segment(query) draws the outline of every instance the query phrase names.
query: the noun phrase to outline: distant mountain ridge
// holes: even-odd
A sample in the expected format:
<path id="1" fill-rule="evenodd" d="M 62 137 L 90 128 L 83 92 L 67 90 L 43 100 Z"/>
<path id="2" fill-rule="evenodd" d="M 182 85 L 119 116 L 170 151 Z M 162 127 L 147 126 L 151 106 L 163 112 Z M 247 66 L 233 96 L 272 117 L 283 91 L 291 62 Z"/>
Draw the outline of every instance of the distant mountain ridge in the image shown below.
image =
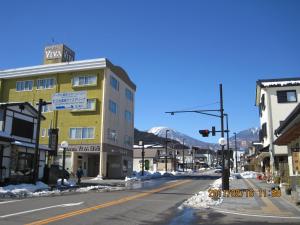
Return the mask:
<path id="1" fill-rule="evenodd" d="M 175 130 L 170 128 L 164 127 L 153 127 L 146 132 L 151 133 L 160 137 L 165 138 L 166 134 L 166 130 L 169 130 L 168 134 L 168 138 L 179 142 L 182 143 L 184 138 L 185 141 L 185 145 L 190 146 L 197 146 L 202 148 L 206 148 L 215 149 L 218 147 L 217 144 L 213 143 L 210 143 L 198 140 L 194 138 Z"/>
<path id="2" fill-rule="evenodd" d="M 216 143 L 210 143 L 198 140 L 194 138 L 175 130 L 167 127 L 160 126 L 158 127 L 153 127 L 146 132 L 157 136 L 161 138 L 165 138 L 166 132 L 166 130 L 169 130 L 168 134 L 168 138 L 176 141 L 180 143 L 182 143 L 183 139 L 185 139 L 185 145 L 192 146 L 197 146 L 202 148 L 219 149 L 219 145 Z M 259 129 L 257 128 L 250 128 L 245 130 L 244 130 L 237 133 L 237 147 L 240 148 L 248 148 L 254 141 L 258 141 L 259 133 Z M 229 140 L 230 145 L 230 149 L 235 147 L 235 141 L 234 136 L 231 136 Z"/>

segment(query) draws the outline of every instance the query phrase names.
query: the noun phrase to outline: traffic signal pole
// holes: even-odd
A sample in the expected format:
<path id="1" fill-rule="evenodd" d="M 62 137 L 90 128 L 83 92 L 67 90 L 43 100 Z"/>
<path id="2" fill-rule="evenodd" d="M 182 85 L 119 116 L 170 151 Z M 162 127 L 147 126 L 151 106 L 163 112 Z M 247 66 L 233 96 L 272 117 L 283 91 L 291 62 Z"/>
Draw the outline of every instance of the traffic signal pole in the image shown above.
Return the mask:
<path id="1" fill-rule="evenodd" d="M 224 126 L 224 116 L 223 97 L 223 93 L 222 84 L 219 85 L 220 99 L 220 107 L 219 109 L 203 110 L 193 110 L 177 111 L 165 112 L 173 115 L 176 113 L 191 113 L 189 112 L 197 113 L 205 115 L 212 116 L 220 118 L 221 126 L 221 138 L 224 138 L 224 131 L 225 133 Z M 226 171 L 225 166 L 225 162 L 224 145 L 221 145 L 222 149 L 222 190 L 229 190 L 229 171 Z M 201 132 L 199 131 L 203 136 L 208 136 L 209 132 L 209 130 L 201 130 Z M 215 114 L 212 112 L 220 112 L 220 114 Z M 219 131 L 215 131 L 215 129 L 211 129 L 214 131 L 212 133 L 218 132 Z M 227 128 L 226 132 L 229 132 Z M 226 169 L 229 170 L 229 169 L 230 168 Z"/>

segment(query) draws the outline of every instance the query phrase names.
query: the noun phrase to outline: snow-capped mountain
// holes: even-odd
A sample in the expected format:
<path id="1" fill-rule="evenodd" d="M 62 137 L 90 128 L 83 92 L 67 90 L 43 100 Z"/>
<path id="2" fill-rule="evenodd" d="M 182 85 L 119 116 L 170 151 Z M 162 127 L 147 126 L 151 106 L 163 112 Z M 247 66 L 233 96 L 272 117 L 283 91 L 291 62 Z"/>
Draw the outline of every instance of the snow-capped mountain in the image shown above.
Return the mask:
<path id="1" fill-rule="evenodd" d="M 150 129 L 147 132 L 158 136 L 161 137 L 165 138 L 166 134 L 166 130 L 169 130 L 168 134 L 168 138 L 174 140 L 175 140 L 181 143 L 183 142 L 183 139 L 185 139 L 185 145 L 192 146 L 197 146 L 199 147 L 215 149 L 217 147 L 216 144 L 212 143 L 204 142 L 191 137 L 187 135 L 170 128 L 166 127 L 154 127 Z"/>
<path id="2" fill-rule="evenodd" d="M 252 142 L 260 140 L 259 139 L 259 128 L 250 128 L 245 130 L 244 130 L 237 133 L 237 145 L 242 148 L 246 148 L 251 145 Z M 231 136 L 230 139 L 230 144 L 234 146 L 234 136 Z"/>
<path id="3" fill-rule="evenodd" d="M 168 138 L 179 142 L 182 143 L 182 140 L 185 139 L 185 144 L 189 146 L 197 146 L 205 148 L 210 147 L 208 148 L 215 149 L 219 149 L 219 147 L 217 143 L 210 143 L 201 141 L 175 130 L 167 127 L 153 127 L 146 132 L 156 135 L 160 137 L 165 138 L 166 132 L 166 130 L 169 130 L 168 134 Z M 259 133 L 259 128 L 250 128 L 245 130 L 244 130 L 237 133 L 237 144 L 238 148 L 246 148 L 250 146 L 253 141 L 258 141 Z M 234 136 L 233 136 L 231 132 L 230 143 L 230 147 L 234 149 L 235 143 Z"/>

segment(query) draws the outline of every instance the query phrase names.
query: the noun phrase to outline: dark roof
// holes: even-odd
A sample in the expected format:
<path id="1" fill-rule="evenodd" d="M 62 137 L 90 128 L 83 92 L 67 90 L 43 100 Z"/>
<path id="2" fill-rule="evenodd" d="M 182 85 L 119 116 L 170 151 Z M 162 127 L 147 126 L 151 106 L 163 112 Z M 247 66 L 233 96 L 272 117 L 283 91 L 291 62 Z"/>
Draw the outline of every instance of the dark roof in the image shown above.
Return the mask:
<path id="1" fill-rule="evenodd" d="M 0 103 L 0 107 L 5 106 L 3 107 L 16 106 L 20 106 L 24 105 L 23 106 L 28 108 L 29 112 L 30 110 L 34 116 L 37 116 L 38 115 L 38 111 L 28 102 L 15 102 L 9 103 L 9 102 L 7 103 Z M 41 119 L 45 120 L 46 118 L 42 115 L 41 114 Z"/>
<path id="2" fill-rule="evenodd" d="M 297 106 L 288 116 L 275 131 L 276 136 L 277 135 L 281 133 L 300 113 L 300 102 Z"/>

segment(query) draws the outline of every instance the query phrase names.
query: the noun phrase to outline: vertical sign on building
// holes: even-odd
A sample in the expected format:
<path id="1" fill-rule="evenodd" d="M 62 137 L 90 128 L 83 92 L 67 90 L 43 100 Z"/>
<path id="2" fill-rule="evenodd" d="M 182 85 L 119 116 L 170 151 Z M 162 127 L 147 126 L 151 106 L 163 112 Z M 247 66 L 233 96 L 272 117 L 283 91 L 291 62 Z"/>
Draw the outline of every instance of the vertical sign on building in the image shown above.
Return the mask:
<path id="1" fill-rule="evenodd" d="M 49 135 L 49 141 L 48 146 L 52 151 L 53 155 L 57 155 L 58 139 L 58 131 L 60 130 L 56 129 L 49 129 L 48 133 Z"/>

